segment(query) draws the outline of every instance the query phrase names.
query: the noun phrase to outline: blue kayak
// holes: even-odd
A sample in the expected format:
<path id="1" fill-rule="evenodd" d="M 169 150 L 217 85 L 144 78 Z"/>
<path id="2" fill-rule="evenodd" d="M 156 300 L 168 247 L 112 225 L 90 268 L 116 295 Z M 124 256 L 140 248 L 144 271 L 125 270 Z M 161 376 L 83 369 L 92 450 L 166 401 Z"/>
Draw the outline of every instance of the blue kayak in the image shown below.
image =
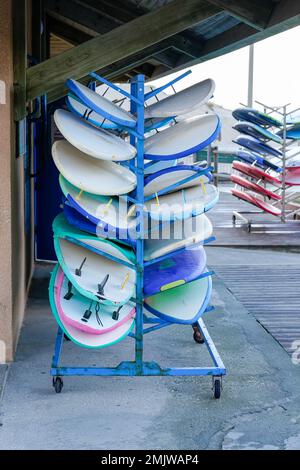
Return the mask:
<path id="1" fill-rule="evenodd" d="M 271 140 L 277 143 L 282 144 L 282 139 L 279 134 L 275 134 L 272 132 L 266 129 L 261 126 L 248 122 L 238 122 L 233 128 L 242 134 L 248 135 L 257 139 L 264 139 Z"/>
<path id="2" fill-rule="evenodd" d="M 253 108 L 243 107 L 245 108 L 239 108 L 233 111 L 232 114 L 235 119 L 239 121 L 247 121 L 257 125 L 261 125 L 279 127 L 283 126 L 283 122 L 271 116 L 257 110 Z"/>
<path id="3" fill-rule="evenodd" d="M 240 135 L 234 142 L 243 147 L 248 149 L 253 152 L 258 152 L 259 154 L 266 155 L 270 155 L 281 158 L 282 154 L 279 150 L 277 150 L 265 143 L 253 137 Z"/>
<path id="4" fill-rule="evenodd" d="M 248 163 L 252 165 L 254 163 L 263 169 L 269 168 L 277 172 L 282 172 L 282 168 L 275 164 L 271 162 L 259 155 L 244 151 L 240 151 L 238 152 L 237 153 L 237 157 L 242 161 L 246 163 Z"/>

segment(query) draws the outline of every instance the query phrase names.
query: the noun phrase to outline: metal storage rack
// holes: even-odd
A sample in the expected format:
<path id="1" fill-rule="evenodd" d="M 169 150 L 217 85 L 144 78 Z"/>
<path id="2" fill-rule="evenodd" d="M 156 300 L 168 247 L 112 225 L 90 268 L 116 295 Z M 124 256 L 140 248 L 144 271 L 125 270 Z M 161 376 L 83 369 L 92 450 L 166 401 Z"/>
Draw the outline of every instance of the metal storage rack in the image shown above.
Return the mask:
<path id="1" fill-rule="evenodd" d="M 281 163 L 282 167 L 282 186 L 273 192 L 280 192 L 282 200 L 273 204 L 276 207 L 281 207 L 281 213 L 280 220 L 274 217 L 274 221 L 267 221 L 255 222 L 246 215 L 260 215 L 265 213 L 261 210 L 237 211 L 233 211 L 232 216 L 233 225 L 236 225 L 236 219 L 241 220 L 243 224 L 247 226 L 248 233 L 254 228 L 266 233 L 275 229 L 278 234 L 278 231 L 300 231 L 300 226 L 297 230 L 296 223 L 300 221 L 295 220 L 297 215 L 300 215 L 300 206 L 293 210 L 287 210 L 287 206 L 292 203 L 295 197 L 289 190 L 291 186 L 286 185 L 285 176 L 286 165 L 289 158 L 287 152 L 294 141 L 289 142 L 287 137 L 288 123 L 288 116 L 300 111 L 300 108 L 289 110 L 289 104 L 277 107 L 267 105 L 256 100 L 255 103 L 262 107 L 265 114 L 273 115 L 275 114 L 281 116 L 283 125 L 282 130 L 282 144 L 279 149 L 282 153 Z M 266 139 L 261 139 L 266 143 L 270 142 L 270 139 L 264 138 Z M 272 126 L 263 126 L 267 129 L 272 129 Z M 293 155 L 293 157 L 300 154 L 300 147 L 299 152 Z"/>
<path id="2" fill-rule="evenodd" d="M 139 222 L 139 226 L 136 243 L 136 261 L 135 268 L 137 276 L 136 298 L 132 299 L 136 305 L 135 333 L 129 334 L 135 340 L 135 356 L 134 361 L 125 361 L 114 367 L 72 367 L 59 365 L 61 357 L 64 338 L 64 334 L 60 326 L 58 329 L 50 373 L 53 378 L 53 385 L 57 393 L 61 392 L 63 385 L 63 376 L 211 376 L 213 381 L 213 393 L 215 398 L 220 398 L 222 386 L 222 378 L 226 373 L 226 369 L 201 317 L 197 322 L 192 324 L 195 342 L 205 343 L 213 363 L 211 367 L 164 367 L 155 362 L 145 362 L 143 358 L 143 335 L 174 324 L 156 317 L 147 316 L 144 312 L 143 301 L 145 297 L 143 292 L 144 278 L 144 268 L 148 265 L 160 261 L 184 250 L 183 248 L 149 262 L 144 262 L 144 227 L 143 210 L 144 202 L 157 196 L 153 195 L 144 198 L 144 107 L 147 100 L 174 83 L 187 75 L 187 72 L 164 86 L 145 94 L 144 89 L 144 75 L 137 75 L 131 82 L 131 94 L 125 92 L 98 75 L 92 74 L 93 78 L 112 87 L 130 99 L 131 105 L 131 112 L 136 115 L 137 119 L 136 127 L 132 129 L 123 129 L 130 133 L 131 144 L 136 146 L 137 152 L 135 159 L 130 162 L 130 169 L 136 173 L 137 179 L 137 188 L 135 198 L 128 196 L 128 201 L 136 205 L 136 212 Z M 164 193 L 195 177 L 195 175 L 167 188 L 158 194 Z M 126 263 L 97 249 L 97 252 L 119 263 Z M 206 272 L 197 278 L 205 277 L 214 273 Z M 204 245 L 215 238 L 214 237 L 204 241 Z M 207 307 L 206 312 L 210 311 L 214 307 Z"/>

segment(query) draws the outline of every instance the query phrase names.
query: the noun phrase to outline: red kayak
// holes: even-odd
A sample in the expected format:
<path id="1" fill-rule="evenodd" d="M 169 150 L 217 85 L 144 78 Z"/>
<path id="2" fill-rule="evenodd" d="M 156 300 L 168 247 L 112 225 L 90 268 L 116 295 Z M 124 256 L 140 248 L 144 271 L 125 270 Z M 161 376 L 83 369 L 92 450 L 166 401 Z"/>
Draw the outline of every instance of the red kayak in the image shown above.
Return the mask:
<path id="1" fill-rule="evenodd" d="M 281 211 L 279 208 L 275 207 L 268 203 L 253 195 L 240 190 L 232 189 L 231 191 L 234 196 L 260 208 L 262 210 L 275 216 L 279 216 L 281 215 Z"/>
<path id="2" fill-rule="evenodd" d="M 259 185 L 248 180 L 247 179 L 237 175 L 231 175 L 231 181 L 236 184 L 240 186 L 258 193 L 263 195 L 271 199 L 276 200 L 278 201 L 282 199 L 281 196 Z"/>
<path id="3" fill-rule="evenodd" d="M 233 161 L 232 166 L 232 168 L 248 176 L 258 179 L 262 179 L 274 185 L 281 185 L 281 180 L 277 178 L 272 176 L 261 169 L 257 167 L 238 161 Z"/>

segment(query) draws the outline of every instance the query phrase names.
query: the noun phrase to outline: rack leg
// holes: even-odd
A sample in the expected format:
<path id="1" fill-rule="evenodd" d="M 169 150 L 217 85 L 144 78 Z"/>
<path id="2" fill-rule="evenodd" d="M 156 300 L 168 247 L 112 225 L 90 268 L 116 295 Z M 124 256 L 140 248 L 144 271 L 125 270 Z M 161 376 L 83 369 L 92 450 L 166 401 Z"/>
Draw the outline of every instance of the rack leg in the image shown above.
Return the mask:
<path id="1" fill-rule="evenodd" d="M 53 355 L 51 372 L 52 378 L 52 384 L 54 388 L 56 393 L 61 393 L 63 386 L 63 379 L 59 376 L 57 376 L 57 370 L 61 354 L 64 337 L 64 334 L 61 328 L 59 327 L 57 332 L 55 344 L 54 355 Z"/>

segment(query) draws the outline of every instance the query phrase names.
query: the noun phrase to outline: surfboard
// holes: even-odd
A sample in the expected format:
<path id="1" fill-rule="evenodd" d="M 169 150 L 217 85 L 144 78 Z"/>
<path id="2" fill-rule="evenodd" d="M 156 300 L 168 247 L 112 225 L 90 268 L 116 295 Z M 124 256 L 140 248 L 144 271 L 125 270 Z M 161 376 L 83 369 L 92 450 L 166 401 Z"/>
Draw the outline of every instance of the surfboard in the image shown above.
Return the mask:
<path id="1" fill-rule="evenodd" d="M 176 159 L 174 160 L 169 160 L 155 161 L 145 160 L 144 163 L 144 175 L 147 176 L 159 171 L 176 166 L 177 165 L 177 161 Z"/>
<path id="2" fill-rule="evenodd" d="M 79 117 L 84 119 L 93 125 L 100 128 L 105 129 L 117 129 L 118 125 L 110 121 L 101 115 L 97 113 L 90 108 L 85 105 L 78 99 L 70 95 L 68 95 L 66 99 L 66 103 L 69 110 L 71 112 Z"/>
<path id="3" fill-rule="evenodd" d="M 84 120 L 67 111 L 59 109 L 54 112 L 54 120 L 56 125 L 61 133 L 69 143 L 84 153 L 101 160 L 124 161 L 134 158 L 136 154 L 136 150 L 133 146 L 111 133 L 103 129 L 98 129 Z"/>
<path id="4" fill-rule="evenodd" d="M 204 184 L 197 187 L 193 187 L 160 196 L 145 202 L 144 208 L 145 212 L 149 214 L 152 219 L 162 221 L 172 221 L 196 216 L 208 211 L 219 201 L 219 191 L 213 184 Z"/>
<path id="5" fill-rule="evenodd" d="M 231 193 L 236 197 L 250 203 L 251 204 L 270 214 L 275 216 L 279 216 L 281 215 L 281 211 L 280 209 L 261 199 L 255 194 L 249 193 L 251 194 L 235 189 L 231 189 Z"/>
<path id="6" fill-rule="evenodd" d="M 300 139 L 300 125 L 298 124 L 293 127 L 287 129 L 286 134 L 287 139 L 298 140 Z M 283 130 L 281 130 L 277 133 L 281 138 L 283 135 Z"/>
<path id="7" fill-rule="evenodd" d="M 98 349 L 115 344 L 125 338 L 132 331 L 135 322 L 134 318 L 135 314 L 135 310 L 133 304 L 129 303 L 122 307 L 119 312 L 119 319 L 121 310 L 123 310 L 121 318 L 121 323 L 118 319 L 114 328 L 99 334 L 101 323 L 97 329 L 97 333 L 90 331 L 83 331 L 80 323 L 88 323 L 96 316 L 95 307 L 86 298 L 82 296 L 73 288 L 72 292 L 72 296 L 68 301 L 65 297 L 67 292 L 66 285 L 66 278 L 58 263 L 51 276 L 49 288 L 49 298 L 52 312 L 56 321 L 68 338 L 76 344 L 82 347 Z M 101 305 L 98 313 L 98 317 L 103 325 L 103 330 L 108 325 L 110 326 L 112 322 L 112 316 L 117 317 L 115 308 Z M 87 322 L 81 320 L 85 315 Z M 86 313 L 91 310 L 93 314 Z M 125 321 L 126 314 L 129 317 Z M 73 320 L 76 326 L 73 325 Z"/>
<path id="8" fill-rule="evenodd" d="M 281 186 L 281 181 L 280 179 L 275 177 L 256 167 L 242 162 L 237 161 L 233 161 L 232 166 L 232 168 L 246 175 L 259 180 L 261 179 L 278 186 Z"/>
<path id="9" fill-rule="evenodd" d="M 156 117 L 167 117 L 181 115 L 189 113 L 200 107 L 200 106 L 204 104 L 213 96 L 215 89 L 215 82 L 211 79 L 207 79 L 178 92 L 163 99 L 145 108 L 145 118 Z"/>
<path id="10" fill-rule="evenodd" d="M 191 324 L 196 322 L 206 310 L 210 301 L 212 289 L 212 283 L 211 276 L 208 276 L 201 279 L 185 284 L 173 289 L 162 292 L 147 298 L 144 302 L 145 308 L 152 314 L 172 323 L 187 324 Z"/>
<path id="11" fill-rule="evenodd" d="M 245 163 L 249 163 L 251 165 L 254 163 L 258 166 L 264 169 L 269 168 L 277 172 L 282 172 L 282 168 L 272 162 L 271 162 L 265 158 L 259 155 L 255 154 L 245 151 L 238 151 L 236 154 L 237 157 Z"/>
<path id="12" fill-rule="evenodd" d="M 271 140 L 277 143 L 282 144 L 282 139 L 278 134 L 274 134 L 274 133 L 266 129 L 261 126 L 248 122 L 245 122 L 241 121 L 243 122 L 238 122 L 233 128 L 242 134 L 248 135 L 253 137 L 257 139 L 266 139 Z"/>
<path id="13" fill-rule="evenodd" d="M 215 115 L 204 115 L 204 116 L 188 119 L 168 128 L 161 132 L 159 132 L 145 140 L 144 147 L 145 158 L 151 160 L 167 160 L 186 157 L 206 147 L 218 137 L 221 127 L 220 119 Z"/>
<path id="14" fill-rule="evenodd" d="M 242 108 L 239 108 L 233 111 L 232 114 L 235 119 L 239 121 L 244 121 L 253 123 L 259 125 L 263 125 L 277 127 L 282 127 L 282 122 L 278 119 L 259 111 L 253 108 L 246 107 Z"/>
<path id="15" fill-rule="evenodd" d="M 194 280 L 202 274 L 206 266 L 206 254 L 204 248 L 201 246 L 196 246 L 179 253 L 177 253 L 164 260 L 148 266 L 146 266 L 144 273 L 144 294 L 147 296 L 170 289 Z"/>
<path id="16" fill-rule="evenodd" d="M 266 188 L 248 180 L 240 176 L 235 175 L 231 175 L 231 181 L 236 184 L 246 189 L 248 189 L 274 200 L 279 201 L 282 199 L 281 196 L 271 191 Z"/>
<path id="17" fill-rule="evenodd" d="M 81 190 L 96 195 L 106 195 L 113 196 L 127 194 L 136 188 L 136 175 L 127 168 L 111 161 L 101 160 L 92 157 L 82 152 L 65 140 L 55 141 L 52 147 L 52 154 L 55 165 L 64 178 Z"/>
<path id="18" fill-rule="evenodd" d="M 187 182 L 182 184 L 178 187 L 172 189 L 167 192 L 173 192 L 178 190 L 200 185 L 201 181 L 206 184 L 212 180 L 212 176 L 208 168 L 202 169 L 201 167 L 194 165 L 180 165 L 169 168 L 156 172 L 145 178 L 144 185 L 144 196 L 146 197 L 164 190 L 165 189 L 186 179 L 194 176 L 196 177 Z"/>
<path id="19" fill-rule="evenodd" d="M 254 152 L 257 152 L 263 155 L 267 154 L 270 155 L 281 158 L 282 157 L 282 153 L 278 150 L 263 142 L 253 137 L 247 136 L 239 136 L 234 142 L 241 146 L 250 150 Z"/>
<path id="20" fill-rule="evenodd" d="M 67 85 L 70 90 L 88 107 L 105 118 L 109 120 L 122 126 L 129 127 L 131 128 L 136 126 L 136 119 L 132 114 L 118 106 L 111 101 L 100 95 L 96 92 L 75 80 L 69 79 L 67 81 Z"/>
<path id="21" fill-rule="evenodd" d="M 300 168 L 298 167 L 294 167 L 296 168 L 289 168 L 286 170 L 285 179 L 285 183 L 290 186 L 299 186 L 300 184 Z"/>
<path id="22" fill-rule="evenodd" d="M 160 230 L 153 230 L 151 233 L 151 238 L 146 238 L 144 244 L 144 260 L 147 261 L 153 260 L 180 249 L 189 247 L 194 244 L 200 244 L 212 236 L 213 228 L 209 218 L 204 214 L 203 214 L 196 217 L 184 220 L 179 220 L 169 224 L 167 223 L 162 226 Z"/>
<path id="23" fill-rule="evenodd" d="M 99 301 L 107 305 L 122 305 L 128 302 L 130 298 L 134 295 L 135 290 L 136 274 L 134 269 L 119 263 L 103 255 L 99 250 L 103 252 L 108 256 L 113 256 L 128 263 L 133 265 L 135 259 L 133 251 L 128 248 L 122 247 L 111 241 L 80 232 L 68 224 L 63 215 L 59 214 L 53 222 L 54 242 L 55 252 L 59 263 L 67 277 L 80 294 L 92 300 Z"/>
<path id="24" fill-rule="evenodd" d="M 60 174 L 59 181 L 61 189 L 68 202 L 69 206 L 78 213 L 78 217 L 75 213 L 71 214 L 67 208 L 68 215 L 68 219 L 72 219 L 71 224 L 82 230 L 88 229 L 88 232 L 97 234 L 105 238 L 118 239 L 123 242 L 135 245 L 135 238 L 130 235 L 135 233 L 136 222 L 133 216 L 128 216 L 127 201 L 121 198 L 113 198 L 106 196 L 97 196 L 86 192 L 82 192 L 77 188 L 71 184 Z"/>

